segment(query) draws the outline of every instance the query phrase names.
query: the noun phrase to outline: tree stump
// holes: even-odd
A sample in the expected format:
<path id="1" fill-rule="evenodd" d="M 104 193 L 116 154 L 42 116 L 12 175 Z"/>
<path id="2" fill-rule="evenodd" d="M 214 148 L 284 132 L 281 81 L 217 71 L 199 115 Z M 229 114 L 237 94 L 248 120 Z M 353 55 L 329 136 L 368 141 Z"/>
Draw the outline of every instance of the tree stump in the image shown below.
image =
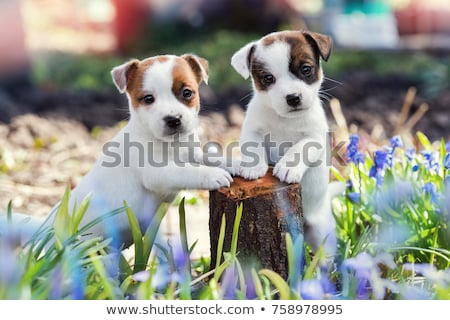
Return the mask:
<path id="1" fill-rule="evenodd" d="M 229 251 L 231 242 L 233 226 L 237 207 L 242 203 L 243 209 L 239 230 L 237 249 L 239 258 L 241 262 L 257 260 L 263 268 L 268 268 L 278 273 L 285 279 L 288 275 L 288 264 L 285 238 L 288 231 L 294 240 L 299 234 L 303 234 L 303 219 L 301 203 L 301 188 L 299 184 L 288 184 L 280 182 L 272 173 L 271 168 L 266 175 L 259 179 L 250 181 L 239 177 L 234 177 L 234 183 L 228 188 L 223 188 L 210 192 L 209 202 L 210 208 L 209 228 L 210 234 L 211 266 L 214 267 L 216 263 L 217 248 L 222 216 L 225 213 L 226 227 L 223 251 Z"/>

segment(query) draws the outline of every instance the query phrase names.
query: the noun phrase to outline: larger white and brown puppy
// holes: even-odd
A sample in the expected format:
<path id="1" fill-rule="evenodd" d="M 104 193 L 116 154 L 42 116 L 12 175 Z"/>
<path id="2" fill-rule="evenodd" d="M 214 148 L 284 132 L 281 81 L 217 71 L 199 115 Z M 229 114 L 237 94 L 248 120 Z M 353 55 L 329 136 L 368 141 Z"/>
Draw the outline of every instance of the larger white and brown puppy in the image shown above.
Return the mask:
<path id="1" fill-rule="evenodd" d="M 320 60 L 328 60 L 332 47 L 332 42 L 329 36 L 307 31 L 283 31 L 270 34 L 257 41 L 247 44 L 232 56 L 231 65 L 245 78 L 252 77 L 254 93 L 248 107 L 240 139 L 242 161 L 239 175 L 247 179 L 256 179 L 266 174 L 269 163 L 274 165 L 273 174 L 282 181 L 289 183 L 301 183 L 303 208 L 306 225 L 306 240 L 316 251 L 324 240 L 326 253 L 330 256 L 334 255 L 336 246 L 335 223 L 331 210 L 330 198 L 337 192 L 342 191 L 342 186 L 329 187 L 329 165 L 327 159 L 328 128 L 327 121 L 319 96 L 323 76 Z"/>
<path id="2" fill-rule="evenodd" d="M 82 224 L 89 222 L 103 214 L 123 206 L 125 200 L 138 219 L 142 230 L 146 229 L 159 206 L 164 202 L 171 202 L 181 189 L 215 189 L 229 185 L 232 181 L 230 174 L 221 168 L 202 165 L 202 154 L 197 133 L 199 107 L 199 84 L 208 80 L 208 64 L 206 60 L 190 54 L 179 56 L 168 55 L 152 57 L 141 61 L 132 60 L 114 68 L 111 73 L 115 84 L 121 93 L 126 93 L 129 103 L 130 118 L 128 124 L 110 141 L 103 147 L 103 152 L 92 169 L 72 192 L 69 209 L 76 203 L 80 204 L 87 195 L 92 194 L 91 202 Z M 90 229 L 92 235 L 105 237 L 114 236 L 117 244 L 131 245 L 132 239 L 129 222 L 126 214 L 122 213 L 108 219 Z M 37 219 L 32 219 L 22 224 L 22 231 L 35 229 L 42 221 Z M 23 219 L 24 215 L 13 215 L 16 221 Z M 0 224 L 5 227 L 5 220 Z"/>

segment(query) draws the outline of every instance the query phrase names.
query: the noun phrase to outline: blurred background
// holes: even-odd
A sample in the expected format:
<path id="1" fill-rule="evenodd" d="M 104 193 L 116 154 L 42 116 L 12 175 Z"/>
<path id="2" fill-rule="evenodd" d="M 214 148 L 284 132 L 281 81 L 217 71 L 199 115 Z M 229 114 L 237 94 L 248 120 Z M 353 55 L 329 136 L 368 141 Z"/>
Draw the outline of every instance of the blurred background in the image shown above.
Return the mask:
<path id="1" fill-rule="evenodd" d="M 328 34 L 334 39 L 334 50 L 329 61 L 323 64 L 326 80 L 323 86 L 324 105 L 337 141 L 346 139 L 349 133 L 358 132 L 369 152 L 371 144 L 380 144 L 392 135 L 401 134 L 408 144 L 414 145 L 414 132 L 421 130 L 433 141 L 450 138 L 450 2 L 446 0 L 156 0 L 0 0 L 0 204 L 3 209 L 12 198 L 15 210 L 35 214 L 45 214 L 60 198 L 66 185 L 75 185 L 93 164 L 104 142 L 116 132 L 128 117 L 126 99 L 117 92 L 110 78 L 111 68 L 133 57 L 142 58 L 158 54 L 196 53 L 210 61 L 210 85 L 201 87 L 202 105 L 201 119 L 203 140 L 225 143 L 238 139 L 246 104 L 250 98 L 251 86 L 230 67 L 230 58 L 242 45 L 269 32 L 287 29 L 307 29 Z"/>

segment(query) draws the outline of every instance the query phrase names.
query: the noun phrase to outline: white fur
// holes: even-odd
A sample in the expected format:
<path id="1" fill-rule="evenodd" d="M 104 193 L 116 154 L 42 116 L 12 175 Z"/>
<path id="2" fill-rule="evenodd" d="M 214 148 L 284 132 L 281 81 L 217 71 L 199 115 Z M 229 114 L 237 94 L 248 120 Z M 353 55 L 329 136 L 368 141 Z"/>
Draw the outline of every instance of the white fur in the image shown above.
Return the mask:
<path id="1" fill-rule="evenodd" d="M 171 202 L 181 189 L 214 189 L 229 186 L 232 181 L 230 174 L 222 169 L 188 162 L 188 148 L 179 148 L 181 163 L 175 163 L 174 150 L 169 147 L 168 152 L 164 151 L 165 144 L 173 140 L 172 136 L 164 135 L 165 124 L 164 117 L 182 115 L 184 132 L 180 136 L 180 141 L 187 141 L 189 135 L 193 136 L 195 141 L 199 142 L 196 131 L 198 120 L 196 108 L 190 108 L 178 101 L 172 92 L 172 70 L 176 58 L 170 55 L 168 61 L 154 63 L 146 70 L 143 82 L 139 84 L 146 93 L 154 95 L 156 101 L 148 106 L 143 105 L 135 109 L 130 106 L 130 119 L 127 125 L 110 141 L 116 144 L 111 150 L 122 159 L 119 166 L 108 166 L 115 158 L 109 153 L 103 153 L 90 171 L 72 192 L 69 208 L 73 208 L 74 203 L 79 204 L 87 195 L 92 194 L 91 202 L 82 223 L 84 225 L 101 215 L 123 206 L 125 200 L 139 221 L 141 229 L 145 231 L 158 207 L 164 202 Z M 132 243 L 132 239 L 128 219 L 126 213 L 121 213 L 95 226 L 90 232 L 95 236 L 109 237 L 119 235 L 119 240 L 128 246 Z M 126 92 L 126 79 L 125 74 L 127 63 L 113 69 L 112 73 L 116 85 L 121 92 Z M 126 138 L 133 143 L 142 145 L 144 149 L 144 162 L 141 166 L 137 147 L 124 148 Z M 27 234 L 36 229 L 36 218 L 32 218 L 28 223 Z M 155 163 L 161 163 L 165 156 L 168 160 L 167 165 L 160 167 L 149 163 L 150 155 Z M 195 149 L 195 158 L 199 161 L 202 157 L 201 147 Z M 125 153 L 129 150 L 129 166 L 125 162 Z M 0 225 L 5 226 L 5 221 L 0 221 Z M 16 220 L 23 217 L 18 215 Z M 203 78 L 208 78 L 204 73 Z"/>
<path id="2" fill-rule="evenodd" d="M 266 174 L 269 164 L 275 164 L 273 174 L 282 181 L 289 183 L 302 183 L 302 200 L 304 217 L 310 231 L 305 235 L 307 241 L 315 251 L 326 238 L 325 249 L 328 256 L 334 255 L 336 246 L 335 223 L 331 210 L 331 198 L 328 190 L 329 174 L 329 168 L 326 157 L 328 127 L 327 120 L 318 95 L 322 80 L 321 79 L 310 85 L 302 81 L 289 71 L 290 47 L 287 43 L 279 41 L 267 47 L 258 42 L 253 42 L 245 46 L 232 57 L 232 65 L 245 79 L 250 73 L 247 59 L 250 47 L 255 46 L 253 53 L 255 58 L 264 62 L 266 67 L 277 80 L 267 91 L 260 91 L 255 88 L 253 97 L 249 103 L 240 138 L 241 148 L 252 144 L 258 147 L 247 147 L 247 153 L 242 149 L 242 165 L 238 174 L 247 179 L 256 179 Z M 301 94 L 302 98 L 301 110 L 293 112 L 286 102 L 286 95 L 295 93 Z M 270 142 L 275 142 L 275 146 L 268 149 L 263 147 L 264 136 L 270 134 Z M 291 147 L 281 151 L 279 146 L 287 142 L 292 143 Z M 256 153 L 260 160 L 255 166 L 253 162 Z M 297 162 L 296 157 L 301 160 L 297 165 L 293 166 L 288 164 Z M 309 166 L 307 162 L 314 163 L 319 165 Z"/>

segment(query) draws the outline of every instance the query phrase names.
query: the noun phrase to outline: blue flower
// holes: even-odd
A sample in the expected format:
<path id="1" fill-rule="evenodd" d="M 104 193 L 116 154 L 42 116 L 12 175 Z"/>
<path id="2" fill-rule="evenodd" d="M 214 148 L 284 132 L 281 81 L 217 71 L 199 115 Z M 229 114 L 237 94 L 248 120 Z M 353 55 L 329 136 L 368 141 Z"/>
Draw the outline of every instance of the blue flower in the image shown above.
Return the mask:
<path id="1" fill-rule="evenodd" d="M 403 143 L 401 137 L 399 136 L 395 136 L 390 139 L 390 144 L 393 149 L 396 149 L 398 147 L 403 147 Z"/>
<path id="2" fill-rule="evenodd" d="M 415 159 L 416 157 L 416 153 L 414 148 L 408 148 L 407 150 L 406 148 L 405 155 L 409 161 L 411 161 Z"/>
<path id="3" fill-rule="evenodd" d="M 423 187 L 422 189 L 423 191 L 431 196 L 431 200 L 434 204 L 438 204 L 441 194 L 438 192 L 437 187 L 434 183 L 430 182 L 427 182 Z"/>
<path id="4" fill-rule="evenodd" d="M 390 163 L 390 159 L 389 154 L 385 151 L 379 150 L 375 152 L 374 157 L 374 161 L 376 169 L 380 170 L 384 170 Z"/>
<path id="5" fill-rule="evenodd" d="M 368 176 L 376 179 L 376 184 L 379 188 L 383 183 L 384 177 L 384 172 L 385 168 L 391 166 L 392 162 L 392 154 L 382 150 L 379 150 L 374 153 L 374 164 L 371 168 Z"/>
<path id="6" fill-rule="evenodd" d="M 349 192 L 347 195 L 350 200 L 355 203 L 360 203 L 361 198 L 361 194 L 357 192 Z"/>
<path id="7" fill-rule="evenodd" d="M 437 152 L 425 150 L 421 152 L 424 158 L 424 165 L 426 169 L 435 171 L 436 173 L 439 169 L 439 163 L 437 159 Z"/>
<path id="8" fill-rule="evenodd" d="M 359 150 L 358 146 L 359 142 L 359 136 L 355 134 L 354 134 L 349 137 L 350 142 L 347 147 L 347 161 L 350 162 L 357 164 L 362 163 L 364 160 L 364 154 L 362 154 Z"/>
<path id="9" fill-rule="evenodd" d="M 448 141 L 445 145 L 445 150 L 448 152 L 450 152 L 450 141 Z"/>
<path id="10" fill-rule="evenodd" d="M 358 135 L 357 134 L 353 134 L 349 136 L 350 144 L 351 145 L 358 145 L 360 139 Z"/>
<path id="11" fill-rule="evenodd" d="M 450 153 L 446 153 L 445 157 L 444 158 L 444 162 L 443 164 L 445 169 L 449 170 L 450 168 Z"/>
<path id="12" fill-rule="evenodd" d="M 444 185 L 446 189 L 450 191 L 450 175 L 448 176 L 446 176 L 444 180 Z M 448 199 L 450 202 L 450 197 Z"/>
<path id="13" fill-rule="evenodd" d="M 353 191 L 354 185 L 353 187 L 353 183 L 351 179 L 348 179 L 347 182 L 347 189 L 351 191 Z"/>

